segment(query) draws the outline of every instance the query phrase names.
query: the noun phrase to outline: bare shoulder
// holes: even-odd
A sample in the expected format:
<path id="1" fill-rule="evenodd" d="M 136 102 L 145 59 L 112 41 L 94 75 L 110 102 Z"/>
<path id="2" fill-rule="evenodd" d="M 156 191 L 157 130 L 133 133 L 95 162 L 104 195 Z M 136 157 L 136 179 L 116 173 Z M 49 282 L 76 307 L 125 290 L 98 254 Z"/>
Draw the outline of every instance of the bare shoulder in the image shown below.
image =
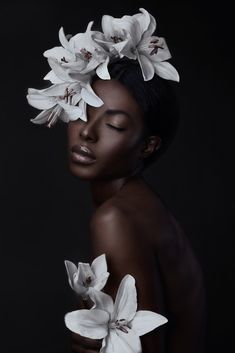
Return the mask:
<path id="1" fill-rule="evenodd" d="M 106 204 L 97 210 L 92 219 L 91 224 L 91 239 L 94 257 L 105 253 L 109 270 L 112 274 L 106 287 L 106 291 L 114 297 L 118 286 L 121 280 L 127 273 L 132 275 L 136 280 L 136 286 L 139 291 L 139 303 L 143 308 L 155 310 L 161 306 L 161 290 L 158 281 L 158 271 L 156 265 L 153 249 L 147 240 L 142 236 L 137 224 L 132 218 L 127 208 L 115 202 Z M 147 288 L 153 289 L 149 292 Z"/>
<path id="2" fill-rule="evenodd" d="M 118 231 L 119 229 L 124 227 L 122 226 L 134 227 L 134 223 L 131 219 L 131 215 L 127 207 L 126 207 L 121 203 L 117 201 L 111 201 L 107 202 L 106 202 L 99 207 L 94 213 L 91 219 L 90 226 L 91 224 L 91 229 L 92 233 L 97 234 L 97 231 L 101 230 L 100 229 L 100 227 L 105 228 L 109 227 L 110 228 L 118 227 Z"/>
<path id="3" fill-rule="evenodd" d="M 129 212 L 128 208 L 118 202 L 107 202 L 97 209 L 92 218 L 90 224 L 91 238 L 93 245 L 93 249 L 97 252 L 99 248 L 104 250 L 108 253 L 112 253 L 112 255 L 120 253 L 124 254 L 124 249 L 137 253 L 141 242 L 141 237 L 139 236 L 138 227 L 132 215 L 132 212 Z"/>

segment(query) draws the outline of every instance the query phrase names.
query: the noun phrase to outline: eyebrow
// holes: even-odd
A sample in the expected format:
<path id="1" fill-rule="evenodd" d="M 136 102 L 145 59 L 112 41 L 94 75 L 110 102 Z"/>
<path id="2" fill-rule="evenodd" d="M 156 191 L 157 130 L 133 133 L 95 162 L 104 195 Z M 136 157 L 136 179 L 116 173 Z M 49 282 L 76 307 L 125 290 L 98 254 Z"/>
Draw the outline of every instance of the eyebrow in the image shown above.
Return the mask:
<path id="1" fill-rule="evenodd" d="M 131 115 L 128 113 L 122 110 L 116 109 L 107 109 L 105 113 L 109 115 L 114 115 L 121 114 L 125 115 L 129 118 L 131 118 Z"/>

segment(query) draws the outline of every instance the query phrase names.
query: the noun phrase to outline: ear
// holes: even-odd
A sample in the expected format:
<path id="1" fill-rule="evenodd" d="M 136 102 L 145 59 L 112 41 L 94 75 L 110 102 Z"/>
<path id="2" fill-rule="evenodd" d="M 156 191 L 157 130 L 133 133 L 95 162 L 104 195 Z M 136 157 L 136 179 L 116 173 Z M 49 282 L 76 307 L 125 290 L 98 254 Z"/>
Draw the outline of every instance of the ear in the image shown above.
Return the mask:
<path id="1" fill-rule="evenodd" d="M 153 153 L 160 148 L 161 142 L 162 141 L 160 137 L 158 136 L 148 136 L 145 141 L 145 145 L 141 152 L 141 156 L 142 158 L 146 158 L 150 156 Z"/>

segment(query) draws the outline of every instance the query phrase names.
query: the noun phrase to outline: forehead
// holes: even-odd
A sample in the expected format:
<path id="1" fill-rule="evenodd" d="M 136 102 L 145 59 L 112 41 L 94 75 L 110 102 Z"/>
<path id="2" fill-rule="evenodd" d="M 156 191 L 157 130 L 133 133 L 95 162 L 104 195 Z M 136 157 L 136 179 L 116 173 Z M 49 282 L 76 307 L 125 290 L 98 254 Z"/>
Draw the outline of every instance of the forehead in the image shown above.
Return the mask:
<path id="1" fill-rule="evenodd" d="M 117 80 L 112 79 L 110 80 L 96 80 L 92 85 L 92 87 L 98 96 L 103 100 L 104 104 L 103 108 L 110 109 L 120 109 L 124 111 L 133 116 L 142 116 L 142 113 L 138 103 L 129 91 L 122 83 Z"/>

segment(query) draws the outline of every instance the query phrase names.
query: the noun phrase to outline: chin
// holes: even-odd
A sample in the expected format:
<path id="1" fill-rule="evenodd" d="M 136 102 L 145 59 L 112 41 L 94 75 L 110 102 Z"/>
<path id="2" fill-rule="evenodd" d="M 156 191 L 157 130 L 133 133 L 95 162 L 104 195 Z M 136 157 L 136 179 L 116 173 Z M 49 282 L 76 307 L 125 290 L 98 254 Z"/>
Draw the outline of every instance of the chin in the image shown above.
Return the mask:
<path id="1" fill-rule="evenodd" d="M 97 177 L 95 174 L 93 169 L 88 165 L 89 166 L 80 165 L 73 163 L 69 163 L 69 170 L 72 175 L 82 180 L 91 181 L 97 178 Z"/>
<path id="2" fill-rule="evenodd" d="M 103 170 L 97 169 L 93 167 L 89 166 L 83 166 L 71 164 L 69 166 L 69 170 L 71 174 L 75 177 L 85 181 L 91 182 L 96 181 L 108 181 L 121 178 L 127 176 L 128 174 L 115 171 L 111 172 L 110 169 L 108 173 L 104 171 L 106 170 L 107 172 L 108 168 L 106 168 Z"/>

